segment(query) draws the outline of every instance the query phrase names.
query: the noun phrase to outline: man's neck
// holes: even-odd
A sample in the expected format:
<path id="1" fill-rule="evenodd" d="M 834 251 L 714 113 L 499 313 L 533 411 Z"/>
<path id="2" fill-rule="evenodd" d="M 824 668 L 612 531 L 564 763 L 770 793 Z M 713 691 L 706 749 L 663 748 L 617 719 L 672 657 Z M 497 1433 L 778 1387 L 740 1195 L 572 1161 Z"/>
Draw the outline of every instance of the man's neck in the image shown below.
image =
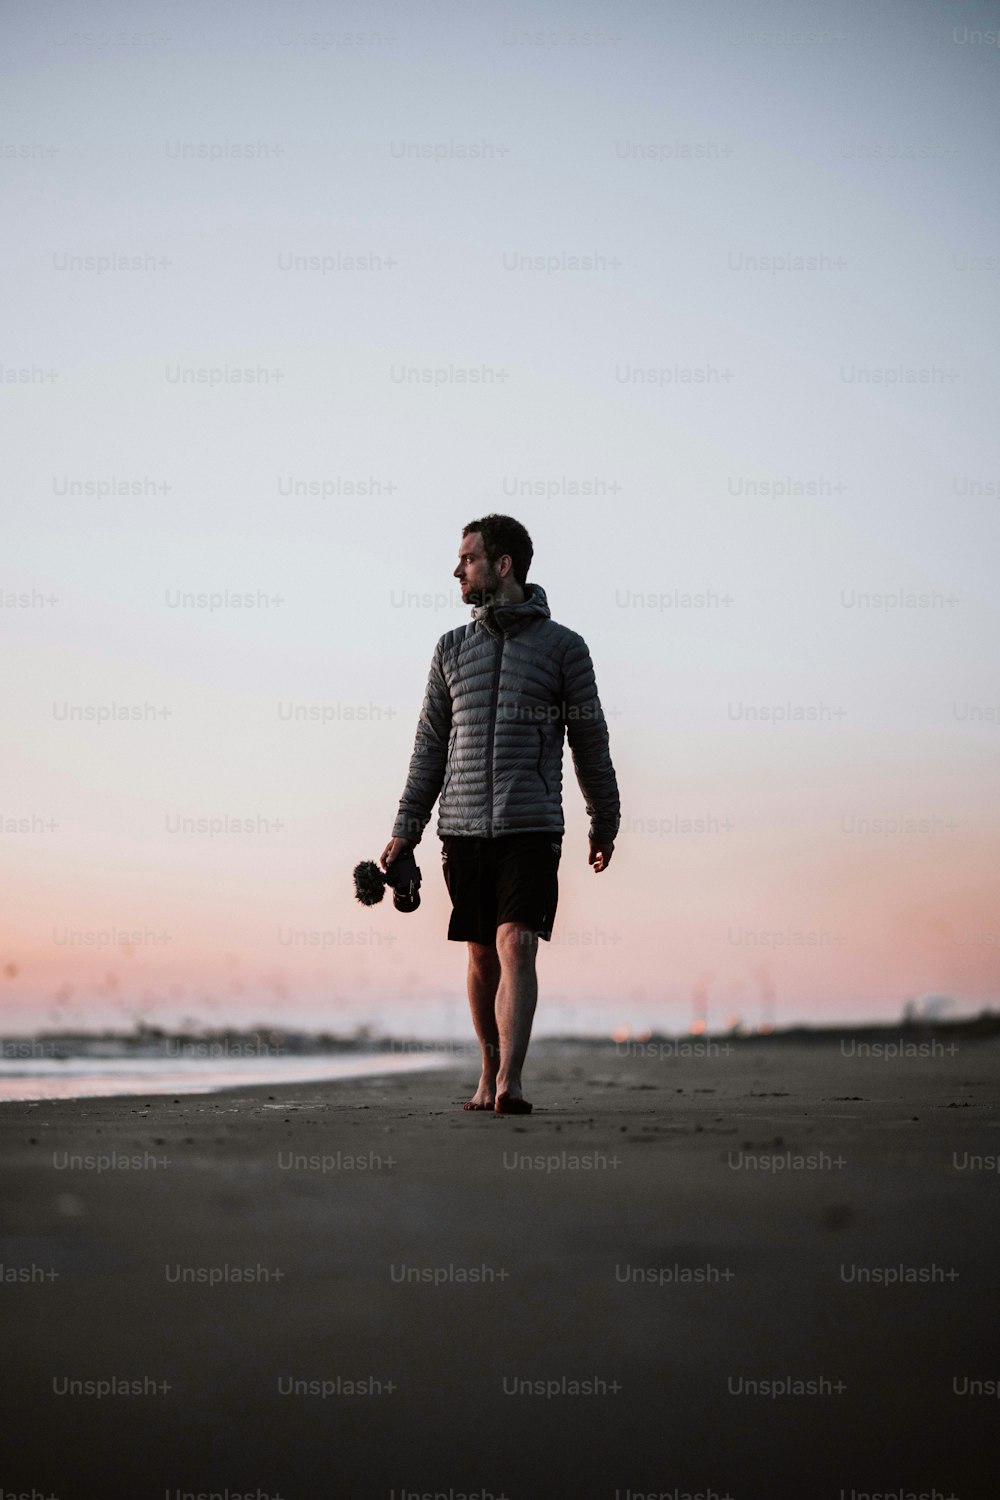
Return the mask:
<path id="1" fill-rule="evenodd" d="M 515 605 L 524 602 L 526 596 L 525 589 L 514 582 L 508 582 L 505 579 L 492 601 L 495 608 L 505 605 Z"/>

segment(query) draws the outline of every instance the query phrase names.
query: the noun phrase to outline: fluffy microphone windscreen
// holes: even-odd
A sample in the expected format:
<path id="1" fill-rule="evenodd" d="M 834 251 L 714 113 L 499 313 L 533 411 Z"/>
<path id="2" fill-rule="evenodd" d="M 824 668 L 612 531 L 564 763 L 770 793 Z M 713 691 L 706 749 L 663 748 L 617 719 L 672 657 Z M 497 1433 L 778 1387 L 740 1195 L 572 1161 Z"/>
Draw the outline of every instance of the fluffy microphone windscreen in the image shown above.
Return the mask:
<path id="1" fill-rule="evenodd" d="M 367 861 L 357 864 L 353 873 L 357 900 L 368 907 L 382 901 L 386 884 L 385 877 L 374 862 Z"/>

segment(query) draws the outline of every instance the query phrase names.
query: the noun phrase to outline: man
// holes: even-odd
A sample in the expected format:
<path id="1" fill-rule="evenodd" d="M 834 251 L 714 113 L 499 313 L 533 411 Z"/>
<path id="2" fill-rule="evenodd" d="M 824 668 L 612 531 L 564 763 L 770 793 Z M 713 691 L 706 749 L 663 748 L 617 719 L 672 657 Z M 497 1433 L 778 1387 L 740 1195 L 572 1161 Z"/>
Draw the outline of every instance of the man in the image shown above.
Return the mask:
<path id="1" fill-rule="evenodd" d="M 444 875 L 453 907 L 447 938 L 468 943 L 468 995 L 482 1054 L 482 1072 L 477 1091 L 463 1108 L 525 1115 L 533 1107 L 523 1098 L 521 1077 L 537 998 L 535 964 L 538 938 L 550 940 L 558 895 L 557 876 L 564 826 L 561 795 L 564 734 L 568 736 L 576 773 L 591 820 L 589 861 L 597 874 L 609 867 L 620 818 L 618 789 L 590 655 L 583 637 L 552 620 L 543 588 L 525 581 L 534 550 L 526 529 L 513 518 L 493 514 L 465 526 L 454 576 L 459 580 L 463 601 L 474 605 L 472 623 L 443 635 L 435 648 L 406 783 L 390 841 L 381 857 L 382 868 L 419 842 L 438 794 Z"/>

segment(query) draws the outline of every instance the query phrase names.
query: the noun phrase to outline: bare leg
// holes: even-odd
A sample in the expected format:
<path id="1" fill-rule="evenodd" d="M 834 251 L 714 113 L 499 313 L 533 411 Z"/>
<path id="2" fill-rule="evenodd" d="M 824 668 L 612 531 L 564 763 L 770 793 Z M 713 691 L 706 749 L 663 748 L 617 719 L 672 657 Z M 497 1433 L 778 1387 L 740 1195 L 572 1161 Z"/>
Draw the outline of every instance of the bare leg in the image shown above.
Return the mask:
<path id="1" fill-rule="evenodd" d="M 531 929 L 521 923 L 509 922 L 498 926 L 496 941 L 501 973 L 495 1009 L 500 1042 L 500 1066 L 496 1079 L 496 1092 L 508 1094 L 512 1099 L 522 1100 L 521 1074 L 528 1047 L 537 999 L 537 980 L 535 966 L 538 937 Z"/>
<path id="2" fill-rule="evenodd" d="M 501 976 L 500 960 L 495 946 L 469 942 L 467 979 L 470 1007 L 474 1026 L 481 1045 L 482 1059 L 482 1072 L 478 1087 L 469 1103 L 492 1108 L 495 1102 L 496 1080 L 500 1057 L 500 1041 L 495 1010 L 495 1000 Z"/>

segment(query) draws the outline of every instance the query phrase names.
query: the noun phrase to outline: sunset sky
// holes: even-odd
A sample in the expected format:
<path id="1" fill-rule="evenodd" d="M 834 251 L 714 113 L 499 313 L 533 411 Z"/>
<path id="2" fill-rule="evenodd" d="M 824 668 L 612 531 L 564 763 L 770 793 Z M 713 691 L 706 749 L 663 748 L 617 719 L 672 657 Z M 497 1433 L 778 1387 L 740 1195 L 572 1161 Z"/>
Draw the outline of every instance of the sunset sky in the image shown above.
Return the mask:
<path id="1" fill-rule="evenodd" d="M 264 6 L 31 5 L 3 15 L 5 268 L 2 639 L 4 699 L 0 968 L 6 1028 L 241 1022 L 468 1034 L 463 945 L 446 943 L 448 911 L 434 817 L 418 850 L 425 899 L 415 916 L 355 903 L 350 870 L 389 839 L 435 640 L 468 619 L 451 576 L 464 523 L 491 510 L 527 525 L 554 618 L 584 635 L 594 660 L 622 797 L 623 827 L 607 873 L 587 868 L 586 815 L 566 752 L 560 905 L 552 944 L 541 944 L 538 1031 L 895 1019 L 909 997 L 946 995 L 959 1015 L 1000 1001 L 997 338 L 997 9 L 881 0 L 821 6 L 690 1 L 682 4 Z"/>

